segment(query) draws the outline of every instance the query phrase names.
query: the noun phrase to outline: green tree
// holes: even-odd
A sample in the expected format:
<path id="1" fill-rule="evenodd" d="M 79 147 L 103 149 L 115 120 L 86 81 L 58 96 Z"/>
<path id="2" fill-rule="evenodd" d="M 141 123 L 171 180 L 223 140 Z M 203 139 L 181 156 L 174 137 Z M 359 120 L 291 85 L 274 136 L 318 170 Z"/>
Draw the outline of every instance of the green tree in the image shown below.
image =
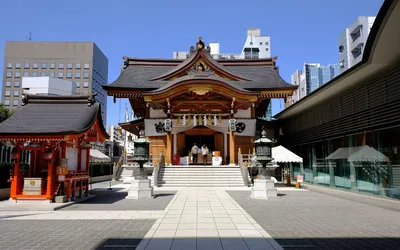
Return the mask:
<path id="1" fill-rule="evenodd" d="M 12 112 L 7 108 L 3 106 L 5 105 L 0 104 L 0 123 L 9 118 L 12 114 Z"/>

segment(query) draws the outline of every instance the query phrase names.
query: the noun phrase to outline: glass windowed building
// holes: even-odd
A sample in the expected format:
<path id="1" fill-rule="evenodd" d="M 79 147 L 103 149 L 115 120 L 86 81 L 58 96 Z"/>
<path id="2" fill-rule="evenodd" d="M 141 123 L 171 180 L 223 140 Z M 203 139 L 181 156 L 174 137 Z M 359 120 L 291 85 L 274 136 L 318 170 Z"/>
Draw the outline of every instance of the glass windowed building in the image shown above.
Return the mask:
<path id="1" fill-rule="evenodd" d="M 306 183 L 385 197 L 400 199 L 400 57 L 400 51 L 392 41 L 400 40 L 400 26 L 396 25 L 400 20 L 400 4 L 396 1 L 385 1 L 374 23 L 364 51 L 364 55 L 361 62 L 332 80 L 323 85 L 308 95 L 275 116 L 278 121 L 276 137 L 278 142 L 303 158 L 303 165 L 293 165 L 292 175 L 295 180 L 298 175 L 303 175 Z M 321 75 L 330 74 L 325 69 Z"/>

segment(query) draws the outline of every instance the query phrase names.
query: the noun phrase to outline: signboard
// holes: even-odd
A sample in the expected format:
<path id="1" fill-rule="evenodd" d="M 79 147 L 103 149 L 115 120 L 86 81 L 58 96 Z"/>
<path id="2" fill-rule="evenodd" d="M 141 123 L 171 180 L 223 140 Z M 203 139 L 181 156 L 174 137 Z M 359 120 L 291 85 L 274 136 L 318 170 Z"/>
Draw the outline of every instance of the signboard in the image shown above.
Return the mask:
<path id="1" fill-rule="evenodd" d="M 297 182 L 302 183 L 303 181 L 303 176 L 302 175 L 298 175 L 297 178 Z"/>
<path id="2" fill-rule="evenodd" d="M 58 166 L 56 169 L 56 174 L 59 175 L 66 175 L 68 172 L 68 166 Z"/>

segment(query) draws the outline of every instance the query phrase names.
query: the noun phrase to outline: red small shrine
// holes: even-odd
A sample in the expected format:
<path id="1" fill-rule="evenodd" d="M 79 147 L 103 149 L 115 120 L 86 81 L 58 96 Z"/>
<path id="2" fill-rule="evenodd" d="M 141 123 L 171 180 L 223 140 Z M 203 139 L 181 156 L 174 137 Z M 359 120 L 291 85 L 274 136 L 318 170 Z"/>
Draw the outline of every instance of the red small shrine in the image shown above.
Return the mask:
<path id="1" fill-rule="evenodd" d="M 9 142 L 13 147 L 11 158 L 14 164 L 10 174 L 11 187 L 10 192 L 10 198 L 16 202 L 20 200 L 41 200 L 51 202 L 57 194 L 65 194 L 68 201 L 69 200 L 88 195 L 89 189 L 89 176 L 90 142 L 104 142 L 108 137 L 102 122 L 100 105 L 94 101 L 93 95 L 87 96 L 52 96 L 28 95 L 23 97 L 23 107 L 0 125 L 0 141 Z M 21 151 L 30 151 L 29 168 L 25 169 L 21 168 Z"/>

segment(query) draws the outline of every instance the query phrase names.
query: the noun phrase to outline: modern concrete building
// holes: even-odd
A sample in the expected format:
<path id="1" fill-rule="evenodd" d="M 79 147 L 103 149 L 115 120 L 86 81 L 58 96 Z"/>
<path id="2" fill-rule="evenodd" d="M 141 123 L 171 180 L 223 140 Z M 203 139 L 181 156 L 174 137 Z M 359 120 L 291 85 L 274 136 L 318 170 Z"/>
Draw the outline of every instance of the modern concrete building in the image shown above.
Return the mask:
<path id="1" fill-rule="evenodd" d="M 279 143 L 303 158 L 302 166 L 297 165 L 291 169 L 291 176 L 303 175 L 303 181 L 317 185 L 353 191 L 400 199 L 400 51 L 397 41 L 400 41 L 400 0 L 387 0 L 382 5 L 365 46 L 361 62 L 333 79 L 275 116 L 278 126 L 276 132 L 276 138 Z"/>
<path id="2" fill-rule="evenodd" d="M 261 36 L 261 32 L 260 29 L 247 29 L 247 37 L 243 47 L 241 53 L 235 54 L 226 53 L 224 54 L 220 53 L 220 43 L 210 43 L 209 45 L 211 50 L 210 54 L 212 55 L 213 59 L 250 59 L 267 58 L 271 58 L 270 36 Z M 191 53 L 188 52 L 173 52 L 173 59 L 187 59 Z"/>
<path id="3" fill-rule="evenodd" d="M 339 57 L 340 71 L 343 72 L 361 61 L 365 45 L 372 26 L 374 22 L 376 17 L 370 16 L 360 16 L 340 35 L 339 40 Z"/>
<path id="4" fill-rule="evenodd" d="M 339 64 L 334 64 L 326 66 L 322 66 L 318 63 L 304 63 L 303 71 L 297 70 L 291 75 L 292 84 L 299 86 L 294 95 L 286 100 L 285 104 L 285 108 L 298 101 L 315 90 L 320 87 L 327 82 L 334 78 L 340 74 Z"/>
<path id="5" fill-rule="evenodd" d="M 61 95 L 65 96 L 76 95 L 76 91 L 77 87 L 75 82 L 70 80 L 66 80 L 54 78 L 50 78 L 49 76 L 45 76 L 41 77 L 22 77 L 22 88 L 23 94 L 36 95 Z"/>
<path id="6" fill-rule="evenodd" d="M 6 42 L 5 48 L 4 71 L 3 76 L 2 103 L 12 110 L 17 111 L 21 103 L 22 91 L 21 81 L 22 77 L 30 77 L 47 76 L 51 78 L 65 79 L 76 82 L 77 94 L 83 95 L 87 95 L 93 92 L 98 93 L 95 98 L 97 102 L 101 103 L 102 116 L 104 124 L 106 124 L 107 99 L 106 94 L 101 85 L 108 83 L 108 59 L 94 42 Z"/>

